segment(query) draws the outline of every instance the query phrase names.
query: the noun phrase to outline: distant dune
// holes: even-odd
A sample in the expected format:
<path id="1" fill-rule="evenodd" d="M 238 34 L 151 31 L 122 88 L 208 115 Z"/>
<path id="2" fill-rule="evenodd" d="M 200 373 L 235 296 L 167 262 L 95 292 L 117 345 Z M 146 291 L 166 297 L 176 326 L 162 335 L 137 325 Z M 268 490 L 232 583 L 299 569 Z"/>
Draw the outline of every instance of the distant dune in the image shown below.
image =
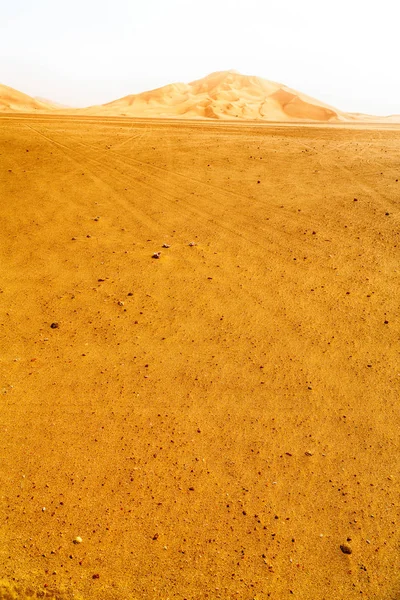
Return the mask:
<path id="1" fill-rule="evenodd" d="M 149 91 L 124 97 L 105 104 L 76 109 L 71 109 L 40 99 L 35 99 L 5 86 L 0 86 L 0 111 L 55 111 L 67 114 L 101 116 L 123 116 L 139 118 L 190 118 L 234 120 L 257 120 L 277 122 L 400 122 L 400 116 L 378 117 L 356 113 L 346 113 L 281 84 L 253 76 L 247 76 L 231 70 L 213 73 L 201 79 L 188 83 L 174 83 Z"/>
<path id="2" fill-rule="evenodd" d="M 262 120 L 275 121 L 327 121 L 347 120 L 345 114 L 327 105 L 278 83 L 268 81 L 258 77 L 242 75 L 234 71 L 224 71 L 210 74 L 204 78 L 187 84 L 180 83 L 172 84 L 150 91 L 125 97 L 101 106 L 90 107 L 84 110 L 87 114 L 106 115 L 122 115 L 138 117 L 161 117 Z"/>
<path id="3" fill-rule="evenodd" d="M 37 99 L 5 85 L 0 84 L 0 112 L 24 112 L 49 111 L 59 107 L 48 102 Z"/>
<path id="4" fill-rule="evenodd" d="M 52 109 L 53 108 L 59 109 L 64 108 L 68 109 L 72 107 L 65 104 L 61 103 L 41 97 L 35 97 L 34 99 L 41 103 L 43 103 L 47 105 L 50 105 Z"/>
<path id="5" fill-rule="evenodd" d="M 91 115 L 107 115 L 139 117 L 195 118 L 241 120 L 258 120 L 282 122 L 297 122 L 302 121 L 331 122 L 386 121 L 386 118 L 344 112 L 279 83 L 266 80 L 259 77 L 242 75 L 234 70 L 213 73 L 189 84 L 179 83 L 172 84 L 150 91 L 128 96 L 100 106 L 94 106 L 79 111 Z M 388 118 L 392 122 L 400 121 L 400 117 L 393 116 Z"/>

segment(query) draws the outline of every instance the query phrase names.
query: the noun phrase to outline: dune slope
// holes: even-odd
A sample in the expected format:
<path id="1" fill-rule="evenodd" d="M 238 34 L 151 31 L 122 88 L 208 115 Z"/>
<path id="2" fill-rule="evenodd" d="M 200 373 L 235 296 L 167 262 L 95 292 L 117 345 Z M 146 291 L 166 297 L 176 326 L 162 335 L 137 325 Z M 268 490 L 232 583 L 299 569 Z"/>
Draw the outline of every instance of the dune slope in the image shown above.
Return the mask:
<path id="1" fill-rule="evenodd" d="M 32 97 L 15 89 L 5 85 L 0 84 L 0 112 L 46 112 L 57 108 L 57 106 L 47 102 Z"/>

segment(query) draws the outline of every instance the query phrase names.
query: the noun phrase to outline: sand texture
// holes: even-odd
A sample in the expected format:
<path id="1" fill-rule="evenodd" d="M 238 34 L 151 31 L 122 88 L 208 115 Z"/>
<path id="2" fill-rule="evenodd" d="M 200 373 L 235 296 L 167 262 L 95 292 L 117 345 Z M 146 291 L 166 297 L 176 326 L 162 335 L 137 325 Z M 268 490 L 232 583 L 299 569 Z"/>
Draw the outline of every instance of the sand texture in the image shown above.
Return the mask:
<path id="1" fill-rule="evenodd" d="M 40 597 L 93 600 L 200 600 L 204 599 L 395 600 L 400 598 L 399 418 L 399 268 L 400 129 L 325 126 L 253 126 L 207 122 L 17 116 L 0 118 L 0 356 L 0 598 Z"/>
<path id="2" fill-rule="evenodd" d="M 103 105 L 72 109 L 46 101 L 44 106 L 38 106 L 38 101 L 4 86 L 0 87 L 0 112 L 49 110 L 64 114 L 79 116 L 87 115 L 96 116 L 120 116 L 140 118 L 159 118 L 225 120 L 284 122 L 322 122 L 326 123 L 349 122 L 400 122 L 400 115 L 393 115 L 389 117 L 377 117 L 355 113 L 348 113 L 341 111 L 282 84 L 266 80 L 259 77 L 243 75 L 235 71 L 223 71 L 213 73 L 189 84 L 179 83 L 170 84 L 160 88 L 124 97 Z M 4 96 L 3 88 L 7 89 Z"/>

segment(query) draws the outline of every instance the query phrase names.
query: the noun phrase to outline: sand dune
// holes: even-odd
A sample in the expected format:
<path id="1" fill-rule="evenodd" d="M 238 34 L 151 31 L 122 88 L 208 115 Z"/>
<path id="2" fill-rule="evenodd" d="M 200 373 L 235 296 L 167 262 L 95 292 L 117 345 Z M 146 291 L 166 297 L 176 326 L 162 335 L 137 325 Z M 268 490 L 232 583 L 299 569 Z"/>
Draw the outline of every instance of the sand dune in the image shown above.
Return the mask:
<path id="1" fill-rule="evenodd" d="M 160 88 L 142 93 L 127 96 L 100 106 L 93 106 L 75 111 L 78 114 L 101 116 L 155 117 L 178 118 L 196 118 L 228 120 L 257 120 L 287 122 L 311 121 L 324 122 L 400 122 L 400 117 L 396 115 L 387 118 L 370 116 L 359 113 L 347 113 L 279 83 L 266 80 L 259 77 L 243 75 L 233 70 L 213 73 L 203 78 L 187 84 L 181 83 L 170 84 Z"/>
<path id="2" fill-rule="evenodd" d="M 126 96 L 105 104 L 73 109 L 39 98 L 35 99 L 6 86 L 0 86 L 0 112 L 31 112 L 56 110 L 60 114 L 100 116 L 124 116 L 138 118 L 175 118 L 233 120 L 250 120 L 280 122 L 389 122 L 400 122 L 400 115 L 393 115 L 389 117 L 376 117 L 359 113 L 347 113 L 330 106 L 282 84 L 266 80 L 259 77 L 242 75 L 234 70 L 213 73 L 203 78 L 189 83 L 174 83 L 152 90 Z"/>
<path id="3" fill-rule="evenodd" d="M 234 71 L 223 71 L 214 73 L 188 84 L 178 83 L 169 85 L 150 91 L 125 97 L 101 106 L 95 106 L 84 109 L 83 113 L 97 115 L 123 115 L 137 117 L 178 117 L 224 119 L 243 119 L 281 121 L 330 121 L 351 120 L 346 114 L 281 84 L 265 80 L 258 77 L 242 75 Z"/>
<path id="4" fill-rule="evenodd" d="M 36 112 L 38 111 L 47 112 L 59 107 L 49 102 L 34 98 L 28 95 L 8 86 L 0 84 L 0 112 Z"/>

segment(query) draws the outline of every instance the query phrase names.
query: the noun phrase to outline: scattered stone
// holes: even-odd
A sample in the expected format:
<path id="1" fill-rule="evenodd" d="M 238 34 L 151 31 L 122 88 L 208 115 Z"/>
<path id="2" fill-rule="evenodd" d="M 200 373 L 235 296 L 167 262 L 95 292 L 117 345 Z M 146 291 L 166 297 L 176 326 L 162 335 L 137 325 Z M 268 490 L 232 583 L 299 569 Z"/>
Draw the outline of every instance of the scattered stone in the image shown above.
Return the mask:
<path id="1" fill-rule="evenodd" d="M 92 579 L 99 579 L 100 575 L 98 574 L 93 574 L 92 577 Z"/>
<path id="2" fill-rule="evenodd" d="M 85 237 L 90 238 L 91 238 L 91 235 L 89 234 Z"/>
<path id="3" fill-rule="evenodd" d="M 195 246 L 196 245 L 195 242 L 190 242 L 188 245 L 191 247 Z"/>
<path id="4" fill-rule="evenodd" d="M 76 241 L 77 238 L 76 237 L 72 237 L 71 239 L 72 241 Z"/>
<path id="5" fill-rule="evenodd" d="M 51 323 L 50 327 L 53 329 L 55 329 L 59 328 L 59 324 L 58 322 L 55 322 Z"/>
<path id="6" fill-rule="evenodd" d="M 42 512 L 45 512 L 46 511 L 46 507 L 42 507 Z"/>
<path id="7" fill-rule="evenodd" d="M 311 452 L 307 451 L 305 453 L 306 456 L 311 457 L 313 454 Z"/>
<path id="8" fill-rule="evenodd" d="M 389 216 L 391 214 L 389 212 L 385 212 L 385 216 Z"/>
<path id="9" fill-rule="evenodd" d="M 118 301 L 118 305 L 120 306 L 124 306 L 124 302 L 122 301 Z"/>
<path id="10" fill-rule="evenodd" d="M 153 254 L 152 257 L 154 259 L 159 259 L 161 255 L 161 252 L 157 252 Z"/>
<path id="11" fill-rule="evenodd" d="M 342 544 L 341 546 L 340 544 L 340 548 L 343 553 L 348 555 L 352 554 L 352 551 L 351 547 L 347 544 Z"/>
<path id="12" fill-rule="evenodd" d="M 159 534 L 157 533 L 155 533 L 152 539 L 155 540 L 157 540 L 159 538 Z"/>
<path id="13" fill-rule="evenodd" d="M 100 217 L 101 216 L 96 216 L 93 220 L 97 222 L 98 220 L 99 222 Z"/>
<path id="14" fill-rule="evenodd" d="M 83 540 L 82 539 L 80 536 L 78 536 L 74 538 L 73 543 L 76 544 L 81 544 Z"/>
<path id="15" fill-rule="evenodd" d="M 170 248 L 170 245 L 168 244 L 164 244 L 163 243 L 162 248 L 166 248 L 166 249 Z"/>

